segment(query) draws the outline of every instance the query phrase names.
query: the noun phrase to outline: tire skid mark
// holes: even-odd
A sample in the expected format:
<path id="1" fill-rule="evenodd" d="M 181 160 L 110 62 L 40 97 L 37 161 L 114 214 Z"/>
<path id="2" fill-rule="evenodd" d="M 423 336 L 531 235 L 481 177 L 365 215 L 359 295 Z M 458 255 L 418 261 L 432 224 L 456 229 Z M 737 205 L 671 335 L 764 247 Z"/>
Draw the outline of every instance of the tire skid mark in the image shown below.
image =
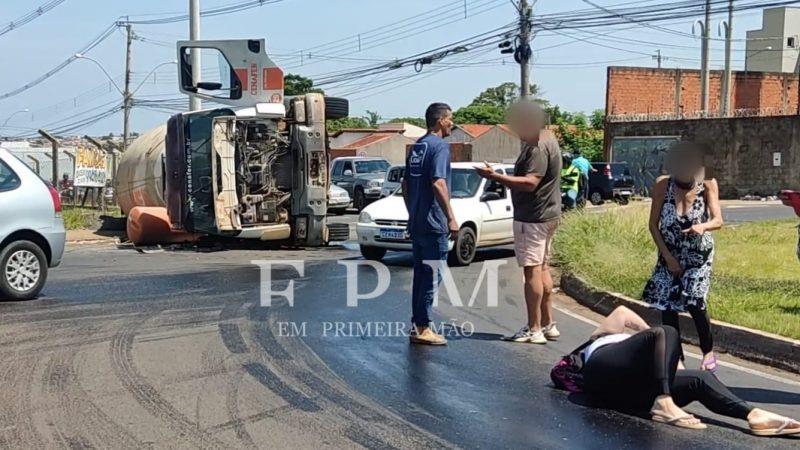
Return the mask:
<path id="1" fill-rule="evenodd" d="M 239 387 L 244 376 L 243 371 L 238 371 L 232 374 L 233 378 L 227 387 L 226 398 L 226 409 L 231 420 L 225 424 L 221 424 L 214 428 L 224 429 L 229 427 L 233 429 L 237 437 L 246 448 L 257 448 L 252 436 L 247 432 L 245 425 L 247 423 L 246 419 L 242 419 L 238 406 Z"/>
<path id="2" fill-rule="evenodd" d="M 291 405 L 303 411 L 310 412 L 317 412 L 321 409 L 312 398 L 306 396 L 293 388 L 280 379 L 276 374 L 263 364 L 254 362 L 244 364 L 244 369 L 255 379 Z"/>
<path id="3" fill-rule="evenodd" d="M 5 373 L 0 374 L 0 383 L 2 383 L 2 390 L 0 390 L 0 418 L 4 427 L 4 436 L 2 440 L 9 443 L 8 448 L 45 448 L 45 440 L 39 433 L 34 425 L 31 407 L 31 395 L 32 379 L 37 367 L 38 358 L 30 357 L 23 357 L 3 361 L 7 368 Z"/>
<path id="4" fill-rule="evenodd" d="M 248 353 L 249 351 L 237 324 L 227 323 L 219 323 L 219 332 L 223 343 L 230 353 L 241 354 Z"/>
<path id="5" fill-rule="evenodd" d="M 270 315 L 262 316 L 262 320 L 254 323 L 256 340 L 266 353 L 271 356 L 275 355 L 283 361 L 281 367 L 289 372 L 289 376 L 300 381 L 321 397 L 355 416 L 364 423 L 363 427 L 356 421 L 347 428 L 352 435 L 351 440 L 358 443 L 358 438 L 367 444 L 376 440 L 381 448 L 392 447 L 375 434 L 379 426 L 384 426 L 414 441 L 415 445 L 428 448 L 436 448 L 453 447 L 453 445 L 399 417 L 367 404 L 375 402 L 368 398 L 360 401 L 353 397 L 353 390 L 332 371 L 299 337 L 289 336 L 282 338 L 292 346 L 290 350 L 277 340 L 270 328 L 278 322 L 286 319 L 277 307 Z M 330 379 L 339 380 L 339 388 L 335 387 L 318 374 L 330 375 Z M 305 357 L 313 361 L 313 366 L 309 363 L 303 364 L 299 362 Z"/>
<path id="6" fill-rule="evenodd" d="M 153 385 L 148 383 L 145 377 L 140 374 L 134 363 L 132 354 L 134 340 L 139 328 L 149 319 L 160 313 L 160 311 L 151 314 L 137 322 L 124 325 L 113 338 L 109 349 L 113 370 L 125 388 L 144 409 L 157 418 L 163 421 L 172 429 L 178 433 L 179 437 L 190 441 L 193 446 L 204 448 L 222 448 L 224 445 L 201 429 L 162 397 Z"/>

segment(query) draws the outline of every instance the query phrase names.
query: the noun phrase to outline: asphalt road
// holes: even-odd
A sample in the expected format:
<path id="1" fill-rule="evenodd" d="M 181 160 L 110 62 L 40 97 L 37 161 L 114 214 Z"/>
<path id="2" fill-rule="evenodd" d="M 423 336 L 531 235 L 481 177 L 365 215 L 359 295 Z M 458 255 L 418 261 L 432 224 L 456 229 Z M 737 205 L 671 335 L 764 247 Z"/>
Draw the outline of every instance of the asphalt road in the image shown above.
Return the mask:
<path id="1" fill-rule="evenodd" d="M 11 448 L 207 447 L 276 448 L 449 448 L 797 448 L 799 439 L 759 439 L 743 432 L 742 423 L 716 416 L 699 407 L 690 408 L 713 425 L 703 433 L 655 424 L 644 418 L 587 406 L 586 399 L 551 388 L 548 373 L 551 365 L 588 335 L 592 327 L 561 307 L 556 316 L 564 336 L 561 341 L 540 346 L 500 342 L 499 337 L 522 324 L 521 273 L 511 260 L 501 270 L 499 307 L 488 308 L 483 293 L 472 307 L 455 308 L 443 297 L 436 319 L 455 322 L 447 348 L 411 347 L 403 336 L 385 336 L 409 319 L 409 256 L 395 253 L 386 258 L 392 280 L 385 294 L 351 308 L 346 306 L 347 271 L 337 260 L 360 260 L 355 251 L 345 248 L 294 250 L 169 251 L 146 254 L 107 247 L 83 247 L 67 251 L 63 266 L 53 271 L 41 300 L 0 304 L 0 419 L 0 446 Z M 727 366 L 721 369 L 720 377 L 746 399 L 786 414 L 800 416 L 800 376 L 757 375 Z M 293 280 L 294 305 L 277 298 L 268 308 L 260 305 L 258 269 L 252 259 L 306 260 L 304 277 L 287 268 L 274 268 L 273 289 L 281 289 Z M 452 271 L 466 303 L 481 266 L 476 264 Z M 359 293 L 373 289 L 377 283 L 371 268 L 359 268 Z M 505 260 L 512 256 L 508 250 L 481 251 L 480 259 Z"/>

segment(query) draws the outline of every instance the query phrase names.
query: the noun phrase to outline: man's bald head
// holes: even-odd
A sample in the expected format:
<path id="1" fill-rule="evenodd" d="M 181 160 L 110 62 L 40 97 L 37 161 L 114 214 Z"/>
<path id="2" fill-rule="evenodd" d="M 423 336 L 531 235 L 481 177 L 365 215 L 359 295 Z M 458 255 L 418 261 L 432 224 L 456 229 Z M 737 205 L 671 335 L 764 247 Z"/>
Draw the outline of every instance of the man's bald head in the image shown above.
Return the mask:
<path id="1" fill-rule="evenodd" d="M 511 105 L 507 112 L 507 121 L 512 130 L 523 140 L 527 142 L 533 142 L 538 140 L 541 130 L 544 128 L 546 120 L 546 114 L 541 105 L 533 101 L 527 100 L 518 100 Z"/>

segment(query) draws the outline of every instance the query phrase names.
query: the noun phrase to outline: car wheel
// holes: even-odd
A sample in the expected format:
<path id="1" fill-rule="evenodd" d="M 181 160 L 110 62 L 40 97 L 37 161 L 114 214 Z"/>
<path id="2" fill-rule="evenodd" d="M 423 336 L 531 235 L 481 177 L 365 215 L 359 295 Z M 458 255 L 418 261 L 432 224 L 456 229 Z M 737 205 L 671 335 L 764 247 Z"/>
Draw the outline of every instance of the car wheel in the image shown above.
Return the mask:
<path id="1" fill-rule="evenodd" d="M 462 227 L 459 231 L 456 237 L 453 249 L 449 253 L 448 259 L 451 266 L 465 266 L 471 264 L 476 254 L 476 244 L 477 240 L 475 231 L 469 227 Z"/>
<path id="2" fill-rule="evenodd" d="M 353 203 L 354 208 L 360 213 L 366 206 L 366 198 L 364 193 L 362 189 L 357 189 L 355 192 Z"/>
<path id="3" fill-rule="evenodd" d="M 387 249 L 379 247 L 361 245 L 360 250 L 362 255 L 365 259 L 375 261 L 379 261 L 386 255 Z"/>
<path id="4" fill-rule="evenodd" d="M 349 102 L 347 99 L 335 97 L 329 97 L 325 96 L 325 116 L 326 120 L 335 120 L 345 118 L 349 116 Z"/>
<path id="5" fill-rule="evenodd" d="M 602 195 L 599 191 L 592 191 L 590 195 L 590 201 L 594 206 L 602 205 L 604 202 Z"/>
<path id="6" fill-rule="evenodd" d="M 46 281 L 48 270 L 47 260 L 44 253 L 40 247 L 31 241 L 21 240 L 11 243 L 0 252 L 0 297 L 11 300 L 27 300 L 35 298 L 40 292 Z"/>

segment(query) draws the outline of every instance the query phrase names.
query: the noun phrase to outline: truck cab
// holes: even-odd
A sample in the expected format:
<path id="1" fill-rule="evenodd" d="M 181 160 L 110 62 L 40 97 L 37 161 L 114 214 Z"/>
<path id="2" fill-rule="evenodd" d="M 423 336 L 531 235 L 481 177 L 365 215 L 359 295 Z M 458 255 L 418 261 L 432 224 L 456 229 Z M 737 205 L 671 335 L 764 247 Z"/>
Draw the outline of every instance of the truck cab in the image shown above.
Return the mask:
<path id="1" fill-rule="evenodd" d="M 323 245 L 329 241 L 326 221 L 328 193 L 328 152 L 325 121 L 348 116 L 347 100 L 312 93 L 284 98 L 282 70 L 274 64 L 265 51 L 264 39 L 257 40 L 181 41 L 177 43 L 180 91 L 217 104 L 217 108 L 176 114 L 169 119 L 166 131 L 164 165 L 165 202 L 172 229 L 194 233 L 254 239 L 288 241 L 307 246 Z M 202 51 L 203 69 L 195 80 L 192 69 L 191 51 Z"/>

